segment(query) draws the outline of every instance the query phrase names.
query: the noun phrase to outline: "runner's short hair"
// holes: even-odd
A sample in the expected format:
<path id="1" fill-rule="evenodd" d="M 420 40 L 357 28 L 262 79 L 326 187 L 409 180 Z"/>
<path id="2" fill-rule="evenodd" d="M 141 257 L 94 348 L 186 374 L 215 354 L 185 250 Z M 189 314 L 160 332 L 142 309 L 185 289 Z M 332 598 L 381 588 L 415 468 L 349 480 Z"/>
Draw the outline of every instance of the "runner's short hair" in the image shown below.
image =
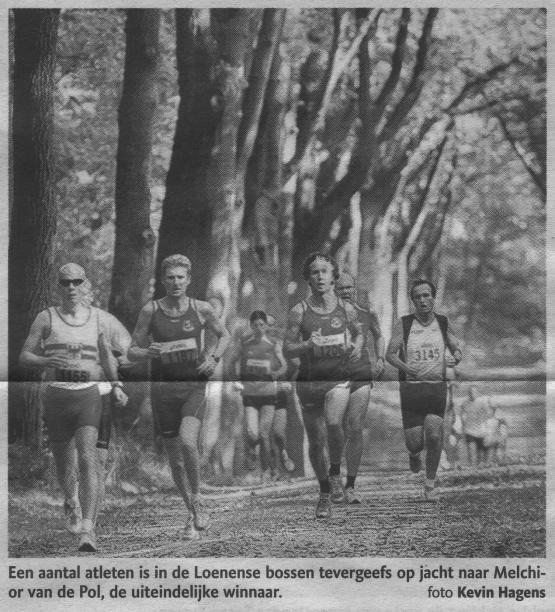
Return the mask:
<path id="1" fill-rule="evenodd" d="M 416 279 L 412 284 L 410 290 L 410 296 L 412 300 L 413 298 L 413 293 L 416 287 L 420 286 L 421 285 L 428 285 L 430 288 L 432 296 L 432 298 L 436 298 L 436 287 L 434 283 L 426 279 Z"/>
<path id="2" fill-rule="evenodd" d="M 317 259 L 321 259 L 331 264 L 333 269 L 333 275 L 335 280 L 339 279 L 339 268 L 337 263 L 333 257 L 324 253 L 320 252 L 314 252 L 307 257 L 304 263 L 303 270 L 303 278 L 308 281 L 310 274 L 310 267 L 313 262 Z"/>
<path id="3" fill-rule="evenodd" d="M 167 257 L 162 261 L 161 266 L 161 271 L 162 277 L 168 268 L 175 267 L 184 267 L 191 271 L 191 263 L 188 257 L 184 255 L 180 254 L 175 254 Z"/>
<path id="4" fill-rule="evenodd" d="M 267 324 L 268 322 L 267 316 L 265 312 L 261 310 L 256 310 L 251 313 L 251 314 L 249 318 L 251 324 L 255 322 L 254 321 L 258 320 L 262 320 L 263 322 Z"/>

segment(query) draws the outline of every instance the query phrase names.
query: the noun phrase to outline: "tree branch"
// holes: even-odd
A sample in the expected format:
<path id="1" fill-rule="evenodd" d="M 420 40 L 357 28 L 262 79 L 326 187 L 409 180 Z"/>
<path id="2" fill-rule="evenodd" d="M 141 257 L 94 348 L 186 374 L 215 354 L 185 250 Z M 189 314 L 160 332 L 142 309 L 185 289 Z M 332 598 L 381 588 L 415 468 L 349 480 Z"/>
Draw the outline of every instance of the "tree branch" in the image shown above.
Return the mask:
<path id="1" fill-rule="evenodd" d="M 237 138 L 237 175 L 245 175 L 248 161 L 252 153 L 257 134 L 260 117 L 264 102 L 264 96 L 276 47 L 279 42 L 284 22 L 286 9 L 264 9 L 264 13 L 257 46 L 254 53 L 251 75 L 243 104 L 243 114 Z"/>
<path id="2" fill-rule="evenodd" d="M 380 143 L 388 139 L 395 134 L 401 125 L 403 120 L 408 114 L 417 100 L 424 84 L 424 71 L 426 62 L 426 58 L 429 50 L 434 22 L 440 9 L 430 8 L 426 15 L 419 40 L 416 60 L 411 79 L 404 94 L 390 115 L 379 135 Z"/>

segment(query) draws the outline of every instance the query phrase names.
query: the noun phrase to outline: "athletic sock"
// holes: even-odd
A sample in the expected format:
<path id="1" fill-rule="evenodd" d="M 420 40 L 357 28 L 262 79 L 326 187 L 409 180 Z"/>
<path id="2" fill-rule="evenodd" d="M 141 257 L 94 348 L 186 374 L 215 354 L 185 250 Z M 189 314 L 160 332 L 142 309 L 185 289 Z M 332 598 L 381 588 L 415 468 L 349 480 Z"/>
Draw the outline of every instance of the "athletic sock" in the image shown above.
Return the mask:
<path id="1" fill-rule="evenodd" d="M 324 479 L 326 480 L 319 480 L 320 489 L 320 493 L 325 494 L 329 494 L 331 489 L 330 488 L 330 484 L 328 479 Z"/>
<path id="2" fill-rule="evenodd" d="M 329 474 L 331 476 L 336 476 L 340 475 L 340 470 L 341 464 L 339 463 L 333 464 L 335 463 L 331 463 L 330 465 Z"/>
<path id="3" fill-rule="evenodd" d="M 425 481 L 425 486 L 429 488 L 434 488 L 435 486 L 435 477 L 434 479 L 430 479 L 426 478 Z"/>
<path id="4" fill-rule="evenodd" d="M 90 519 L 83 519 L 82 522 L 82 529 L 84 532 L 88 532 L 93 530 L 93 521 Z"/>
<path id="5" fill-rule="evenodd" d="M 353 488 L 354 490 L 356 475 L 354 476 L 347 475 L 346 482 L 346 488 Z"/>

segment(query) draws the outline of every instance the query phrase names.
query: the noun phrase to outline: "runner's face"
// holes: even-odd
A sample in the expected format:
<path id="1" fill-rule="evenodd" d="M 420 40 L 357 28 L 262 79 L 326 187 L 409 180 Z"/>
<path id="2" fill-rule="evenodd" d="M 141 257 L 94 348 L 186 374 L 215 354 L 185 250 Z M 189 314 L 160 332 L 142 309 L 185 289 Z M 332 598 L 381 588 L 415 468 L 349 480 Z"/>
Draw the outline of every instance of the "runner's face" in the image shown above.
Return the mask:
<path id="1" fill-rule="evenodd" d="M 84 281 L 83 279 L 72 279 L 65 277 L 61 278 L 59 283 L 61 288 L 62 298 L 67 304 L 74 305 L 80 303 L 82 295 L 81 287 Z"/>
<path id="2" fill-rule="evenodd" d="M 254 333 L 256 337 L 262 337 L 267 330 L 268 329 L 268 325 L 261 319 L 257 319 L 251 323 L 250 326 Z"/>
<path id="3" fill-rule="evenodd" d="M 177 267 L 167 268 L 162 279 L 162 283 L 169 297 L 179 298 L 186 294 L 186 290 L 190 282 L 190 272 L 188 268 L 181 266 Z"/>
<path id="4" fill-rule="evenodd" d="M 426 283 L 418 286 L 413 290 L 412 300 L 415 306 L 417 314 L 426 315 L 433 311 L 435 301 L 432 295 L 431 289 Z"/>
<path id="5" fill-rule="evenodd" d="M 318 258 L 311 263 L 309 270 L 309 279 L 308 281 L 311 289 L 314 293 L 321 294 L 330 292 L 333 288 L 335 281 L 333 267 L 331 263 L 325 260 Z"/>

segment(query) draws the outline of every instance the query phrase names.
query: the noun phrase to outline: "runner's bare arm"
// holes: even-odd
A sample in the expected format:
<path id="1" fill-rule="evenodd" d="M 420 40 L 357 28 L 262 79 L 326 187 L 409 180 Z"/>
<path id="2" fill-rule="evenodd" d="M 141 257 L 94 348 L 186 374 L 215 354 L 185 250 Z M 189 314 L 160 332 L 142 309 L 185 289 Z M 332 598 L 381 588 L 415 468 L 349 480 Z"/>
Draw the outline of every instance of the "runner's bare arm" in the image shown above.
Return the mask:
<path id="1" fill-rule="evenodd" d="M 448 327 L 447 334 L 447 344 L 452 356 L 454 360 L 454 365 L 457 365 L 461 361 L 463 357 L 458 338 L 453 334 Z"/>
<path id="2" fill-rule="evenodd" d="M 301 327 L 303 312 L 301 304 L 296 304 L 290 311 L 288 319 L 283 348 L 285 355 L 290 358 L 299 356 L 312 348 L 314 344 L 311 339 L 304 341 L 300 339 L 301 331 Z"/>
<path id="3" fill-rule="evenodd" d="M 378 316 L 375 311 L 370 311 L 369 316 L 369 336 L 372 336 L 374 343 L 377 358 L 376 371 L 376 376 L 380 376 L 383 371 L 385 363 L 385 341 L 382 334 Z"/>
<path id="4" fill-rule="evenodd" d="M 237 380 L 239 379 L 237 371 L 237 364 L 240 359 L 241 355 L 241 339 L 237 338 L 235 342 L 233 343 L 232 350 L 227 366 L 226 378 L 230 380 Z"/>
<path id="5" fill-rule="evenodd" d="M 345 311 L 347 316 L 348 326 L 353 342 L 353 347 L 350 356 L 351 361 L 356 361 L 360 360 L 364 343 L 364 337 L 361 324 L 358 317 L 356 310 L 350 303 L 345 303 Z"/>
<path id="6" fill-rule="evenodd" d="M 212 332 L 217 339 L 216 345 L 211 353 L 206 355 L 204 360 L 198 368 L 198 371 L 209 375 L 212 374 L 218 362 L 223 355 L 229 342 L 230 334 L 221 320 L 217 317 L 213 308 L 208 302 L 198 301 L 197 304 L 198 311 L 205 323 L 207 328 Z"/>
<path id="7" fill-rule="evenodd" d="M 389 345 L 387 349 L 385 357 L 388 362 L 396 368 L 408 374 L 415 375 L 417 374 L 416 369 L 409 366 L 399 358 L 399 352 L 403 343 L 403 334 L 401 321 L 398 319 L 394 327 Z"/>
<path id="8" fill-rule="evenodd" d="M 68 364 L 62 356 L 56 355 L 50 357 L 42 356 L 41 343 L 50 328 L 50 318 L 48 311 L 44 310 L 38 314 L 33 323 L 27 338 L 20 354 L 19 361 L 22 366 L 32 368 L 59 367 L 64 367 Z"/>
<path id="9" fill-rule="evenodd" d="M 158 357 L 160 353 L 160 343 L 155 343 L 149 344 L 149 330 L 154 309 L 153 302 L 148 302 L 140 311 L 135 329 L 132 335 L 132 340 L 128 352 L 128 358 L 132 361 L 140 361 Z"/>
<path id="10" fill-rule="evenodd" d="M 276 342 L 275 347 L 275 354 L 278 361 L 280 365 L 280 367 L 272 372 L 273 379 L 279 380 L 286 373 L 287 369 L 287 364 L 283 354 L 281 343 Z"/>

